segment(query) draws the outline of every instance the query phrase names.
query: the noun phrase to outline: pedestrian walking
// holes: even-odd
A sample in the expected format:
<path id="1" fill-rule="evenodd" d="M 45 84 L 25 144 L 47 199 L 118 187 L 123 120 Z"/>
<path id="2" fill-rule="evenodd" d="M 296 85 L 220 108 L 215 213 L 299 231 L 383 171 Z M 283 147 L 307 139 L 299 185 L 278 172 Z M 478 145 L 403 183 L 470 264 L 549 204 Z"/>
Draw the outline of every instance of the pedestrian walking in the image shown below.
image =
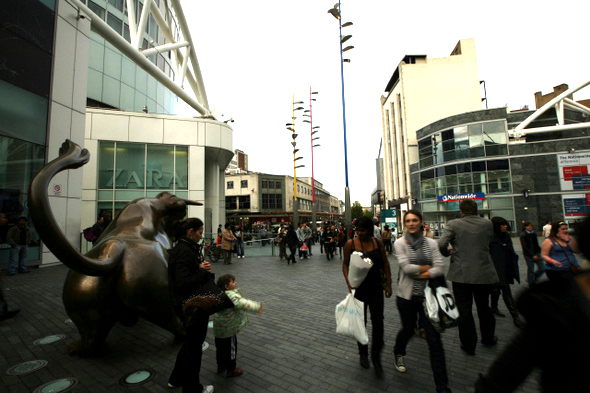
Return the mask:
<path id="1" fill-rule="evenodd" d="M 326 226 L 323 233 L 324 245 L 325 253 L 328 261 L 329 261 L 334 258 L 334 238 L 336 234 L 333 229 L 332 229 L 328 226 Z"/>
<path id="2" fill-rule="evenodd" d="M 579 251 L 576 242 L 573 242 L 568 230 L 567 223 L 557 221 L 551 224 L 551 231 L 549 236 L 542 244 L 541 249 L 541 255 L 545 262 L 545 272 L 549 280 L 554 281 L 562 279 L 566 276 L 581 269 L 573 253 Z"/>
<path id="3" fill-rule="evenodd" d="M 416 322 L 424 328 L 427 342 L 429 349 L 430 361 L 437 392 L 451 392 L 448 386 L 448 379 L 445 355 L 440 333 L 436 331 L 430 322 L 424 310 L 424 291 L 428 279 L 443 276 L 443 260 L 436 241 L 425 236 L 423 230 L 423 219 L 420 211 L 413 209 L 406 212 L 403 219 L 404 225 L 407 230 L 404 238 L 395 243 L 396 254 L 400 269 L 396 302 L 402 324 L 402 328 L 397 335 L 394 350 L 394 366 L 398 371 L 403 373 L 407 371 L 404 360 L 408 343 L 413 336 Z"/>
<path id="4" fill-rule="evenodd" d="M 382 240 L 384 244 L 387 255 L 391 254 L 392 252 L 392 233 L 390 229 L 389 225 L 385 225 L 382 234 Z"/>
<path id="5" fill-rule="evenodd" d="M 236 249 L 237 257 L 238 258 L 244 258 L 245 256 L 244 250 L 243 231 L 243 227 L 235 227 L 233 233 L 236 239 L 235 238 L 234 245 Z"/>
<path id="6" fill-rule="evenodd" d="M 493 217 L 491 220 L 493 225 L 494 235 L 490 244 L 490 253 L 496 269 L 499 279 L 498 283 L 493 284 L 491 295 L 491 309 L 494 314 L 499 317 L 506 317 L 500 311 L 498 307 L 499 298 L 501 293 L 504 302 L 513 319 L 514 325 L 521 328 L 522 324 L 511 291 L 510 285 L 516 281 L 520 284 L 520 279 L 518 263 L 518 256 L 515 251 L 513 245 L 508 229 L 509 225 L 508 221 L 501 217 Z"/>
<path id="7" fill-rule="evenodd" d="M 545 226 L 543 226 L 542 231 L 544 239 L 546 239 L 550 237 L 552 226 L 551 221 L 547 221 Z"/>
<path id="8" fill-rule="evenodd" d="M 17 224 L 8 230 L 7 235 L 7 243 L 11 246 L 7 274 L 10 276 L 16 274 L 18 268 L 18 273 L 29 273 L 26 264 L 26 259 L 28 255 L 28 247 L 31 241 L 31 232 L 29 228 L 26 224 L 27 218 L 23 216 L 18 218 Z"/>
<path id="9" fill-rule="evenodd" d="M 296 231 L 293 228 L 293 224 L 289 224 L 287 232 L 284 239 L 290 251 L 290 254 L 287 259 L 287 264 L 293 263 L 297 263 L 295 256 L 299 241 Z"/>
<path id="10" fill-rule="evenodd" d="M 384 290 L 387 298 L 392 295 L 390 267 L 382 241 L 373 237 L 373 226 L 371 220 L 366 217 L 360 217 L 356 223 L 357 237 L 348 241 L 344 248 L 343 272 L 349 291 L 353 291 L 348 278 L 351 253 L 355 251 L 362 252 L 364 258 L 370 258 L 373 264 L 364 280 L 355 291 L 355 298 L 364 302 L 364 311 L 365 325 L 367 321 L 367 310 L 370 311 L 372 327 L 371 342 L 371 358 L 377 377 L 383 377 L 383 370 L 381 362 L 381 352 L 384 345 Z M 360 357 L 360 365 L 364 368 L 369 368 L 369 346 L 357 343 Z M 386 275 L 385 289 L 382 284 L 381 271 Z"/>
<path id="11" fill-rule="evenodd" d="M 545 271 L 544 261 L 540 254 L 541 248 L 538 242 L 537 235 L 533 229 L 533 224 L 528 221 L 523 221 L 523 225 L 524 229 L 520 236 L 521 247 L 527 264 L 527 280 L 530 286 L 535 284 Z M 535 267 L 537 268 L 535 272 Z"/>
<path id="12" fill-rule="evenodd" d="M 231 264 L 232 250 L 234 243 L 235 239 L 236 239 L 231 230 L 231 224 L 226 222 L 224 231 L 222 233 L 222 251 L 224 259 L 224 264 Z"/>
<path id="13" fill-rule="evenodd" d="M 482 339 L 482 344 L 489 346 L 496 345 L 498 338 L 494 335 L 496 322 L 489 305 L 489 301 L 492 284 L 498 283 L 498 277 L 489 250 L 489 245 L 493 237 L 493 229 L 492 222 L 477 215 L 477 205 L 475 201 L 467 199 L 459 203 L 460 213 L 459 218 L 449 221 L 446 226 L 445 231 L 439 242 L 439 247 L 442 255 L 451 257 L 447 278 L 453 282 L 453 291 L 459 314 L 458 328 L 462 351 L 474 356 L 478 338 L 472 311 L 473 300 L 477 308 Z M 447 248 L 452 245 L 452 252 Z"/>
<path id="14" fill-rule="evenodd" d="M 287 255 L 286 250 L 287 246 L 285 238 L 286 234 L 286 230 L 284 226 L 282 225 L 281 225 L 278 231 L 277 236 L 274 241 L 278 244 L 279 250 L 279 256 L 281 261 L 287 258 Z"/>

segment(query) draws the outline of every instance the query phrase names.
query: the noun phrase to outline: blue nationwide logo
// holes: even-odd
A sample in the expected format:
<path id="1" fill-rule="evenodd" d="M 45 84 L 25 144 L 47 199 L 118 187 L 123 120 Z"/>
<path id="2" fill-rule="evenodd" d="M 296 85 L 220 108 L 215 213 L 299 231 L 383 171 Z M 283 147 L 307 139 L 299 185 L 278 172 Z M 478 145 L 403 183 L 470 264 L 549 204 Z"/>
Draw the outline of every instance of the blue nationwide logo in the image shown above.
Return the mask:
<path id="1" fill-rule="evenodd" d="M 439 196 L 437 197 L 437 201 L 440 202 L 445 202 L 458 201 L 468 199 L 485 199 L 485 193 L 467 193 L 465 194 L 455 194 Z"/>

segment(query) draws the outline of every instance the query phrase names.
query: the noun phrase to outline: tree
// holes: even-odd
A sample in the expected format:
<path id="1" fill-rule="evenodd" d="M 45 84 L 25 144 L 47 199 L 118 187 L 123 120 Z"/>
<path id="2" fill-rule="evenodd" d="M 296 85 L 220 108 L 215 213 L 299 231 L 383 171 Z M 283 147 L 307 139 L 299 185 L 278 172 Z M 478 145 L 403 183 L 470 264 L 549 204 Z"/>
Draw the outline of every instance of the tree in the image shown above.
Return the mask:
<path id="1" fill-rule="evenodd" d="M 372 220 L 373 218 L 373 214 L 369 209 L 365 209 L 363 212 L 363 215 L 368 218 Z"/>
<path id="2" fill-rule="evenodd" d="M 357 201 L 356 201 L 352 204 L 351 209 L 351 216 L 353 220 L 362 216 L 363 214 L 363 208 L 361 204 Z"/>

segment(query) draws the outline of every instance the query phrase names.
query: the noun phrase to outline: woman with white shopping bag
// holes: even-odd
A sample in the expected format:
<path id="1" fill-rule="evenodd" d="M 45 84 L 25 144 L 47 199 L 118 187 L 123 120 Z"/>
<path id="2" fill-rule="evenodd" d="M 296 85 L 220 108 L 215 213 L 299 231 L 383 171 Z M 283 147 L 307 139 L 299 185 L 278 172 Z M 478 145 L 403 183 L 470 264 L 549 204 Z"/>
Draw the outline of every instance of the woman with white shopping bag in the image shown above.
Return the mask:
<path id="1" fill-rule="evenodd" d="M 372 333 L 371 359 L 377 376 L 382 378 L 383 372 L 381 361 L 381 353 L 384 343 L 384 300 L 383 291 L 385 291 L 385 297 L 389 298 L 392 293 L 390 267 L 382 241 L 373 237 L 373 222 L 366 217 L 359 217 L 356 223 L 356 237 L 348 241 L 344 247 L 343 273 L 350 293 L 353 288 L 349 281 L 349 270 L 351 254 L 355 251 L 361 251 L 364 257 L 370 259 L 373 264 L 365 278 L 355 291 L 354 297 L 364 303 L 364 319 L 366 324 L 367 308 L 371 313 Z M 368 344 L 357 343 L 359 350 L 361 367 L 370 368 L 368 357 Z M 381 272 L 383 272 L 386 281 L 382 283 Z"/>
<path id="2" fill-rule="evenodd" d="M 420 326 L 424 327 L 429 348 L 431 366 L 433 373 L 437 392 L 449 392 L 445 354 L 440 335 L 431 324 L 424 310 L 424 292 L 428 279 L 443 275 L 443 261 L 436 241 L 423 236 L 423 221 L 421 212 L 413 208 L 405 213 L 403 220 L 406 231 L 404 237 L 395 242 L 394 245 L 400 269 L 396 301 L 402 324 L 402 328 L 397 335 L 394 351 L 394 365 L 399 372 L 406 372 L 404 361 L 408 342 L 414 335 L 414 329 L 418 321 Z"/>

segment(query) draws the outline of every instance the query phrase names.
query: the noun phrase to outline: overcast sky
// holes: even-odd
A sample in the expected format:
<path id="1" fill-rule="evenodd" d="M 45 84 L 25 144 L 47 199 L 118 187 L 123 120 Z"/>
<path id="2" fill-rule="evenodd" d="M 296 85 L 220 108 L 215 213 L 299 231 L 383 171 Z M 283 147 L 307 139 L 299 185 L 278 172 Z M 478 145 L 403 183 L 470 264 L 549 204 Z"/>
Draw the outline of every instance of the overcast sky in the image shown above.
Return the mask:
<path id="1" fill-rule="evenodd" d="M 534 108 L 534 92 L 541 91 L 544 95 L 561 83 L 577 86 L 590 79 L 587 69 L 589 56 L 585 40 L 589 2 L 565 0 L 555 3 L 497 0 L 492 2 L 466 1 L 434 1 L 408 2 L 377 0 L 345 0 L 342 4 L 343 22 L 351 21 L 354 25 L 343 29 L 343 34 L 354 35 L 346 44 L 356 47 L 344 55 L 352 61 L 344 64 L 349 180 L 352 200 L 369 206 L 371 193 L 376 186 L 375 160 L 378 156 L 382 132 L 380 98 L 395 69 L 406 54 L 424 54 L 432 58 L 449 56 L 459 39 L 475 38 L 479 78 L 486 81 L 488 107 Z M 314 148 L 314 174 L 328 192 L 344 200 L 345 178 L 338 21 L 326 12 L 334 6 L 334 0 L 251 0 L 231 0 L 219 1 L 183 0 L 182 5 L 188 22 L 202 72 L 210 107 L 220 120 L 234 119 L 233 146 L 249 155 L 249 171 L 293 176 L 291 134 L 284 125 L 291 121 L 293 93 L 309 109 L 309 89 L 319 92 L 313 105 L 313 125 L 320 125 L 320 147 Z M 300 122 L 305 118 L 297 114 L 296 127 L 300 161 L 306 167 L 297 169 L 297 177 L 311 176 L 310 124 Z M 573 96 L 577 100 L 590 98 L 588 87 Z M 181 115 L 198 115 L 193 111 L 183 111 Z"/>

